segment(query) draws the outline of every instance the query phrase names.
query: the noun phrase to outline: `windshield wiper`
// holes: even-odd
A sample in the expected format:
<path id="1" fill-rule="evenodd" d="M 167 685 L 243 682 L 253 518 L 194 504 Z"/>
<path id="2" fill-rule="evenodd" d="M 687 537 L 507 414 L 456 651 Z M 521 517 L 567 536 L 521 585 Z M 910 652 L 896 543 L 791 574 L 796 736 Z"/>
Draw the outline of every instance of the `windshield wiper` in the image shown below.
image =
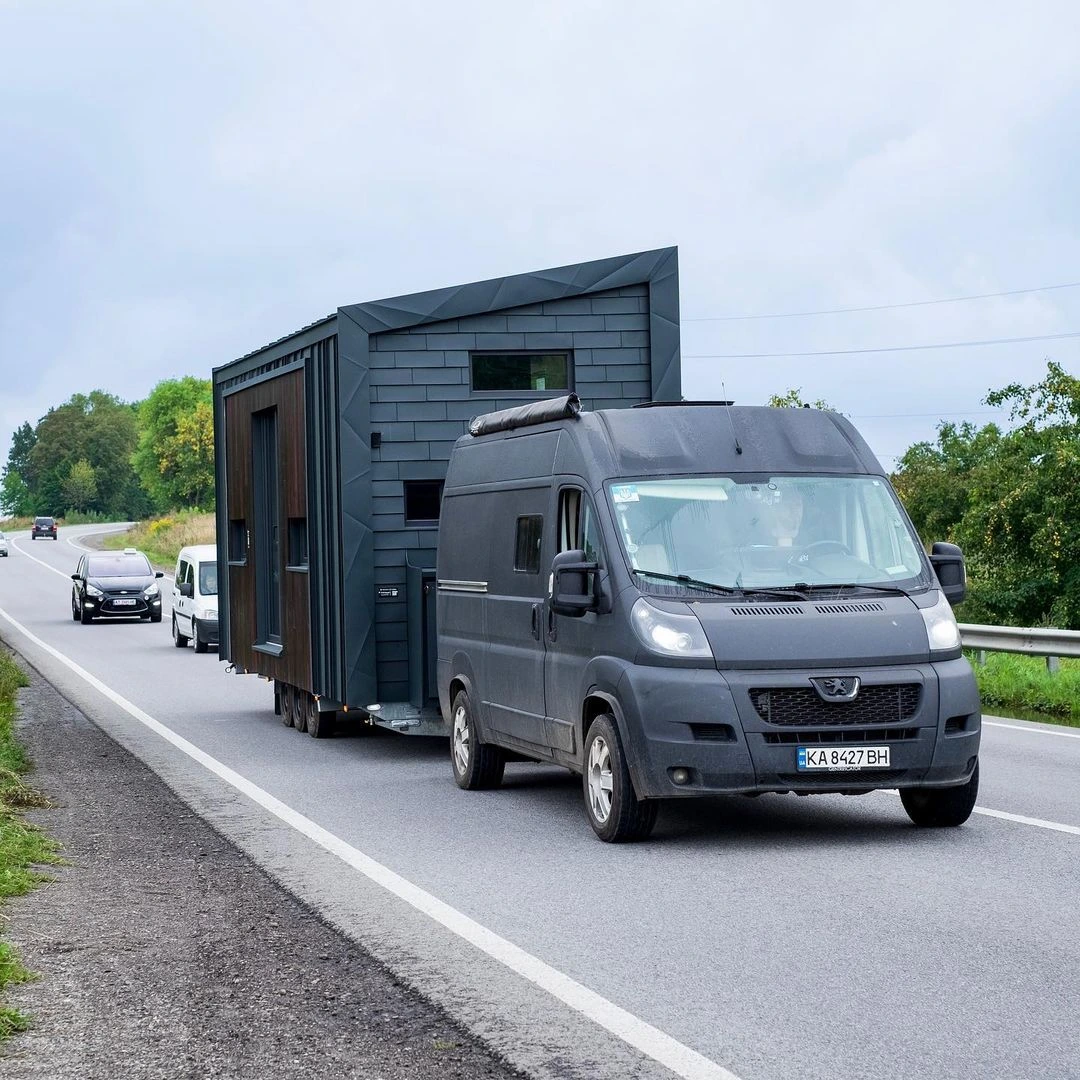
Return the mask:
<path id="1" fill-rule="evenodd" d="M 810 592 L 827 591 L 839 593 L 848 590 L 858 589 L 869 590 L 873 592 L 893 594 L 908 597 L 911 593 L 899 587 L 885 584 L 865 583 L 847 583 L 819 584 L 815 583 L 811 585 L 802 585 L 798 587 Z"/>
<path id="2" fill-rule="evenodd" d="M 694 578 L 683 574 L 676 575 L 634 568 L 634 573 L 639 575 L 675 583 L 686 586 L 710 590 L 726 595 L 741 595 L 744 590 Z"/>

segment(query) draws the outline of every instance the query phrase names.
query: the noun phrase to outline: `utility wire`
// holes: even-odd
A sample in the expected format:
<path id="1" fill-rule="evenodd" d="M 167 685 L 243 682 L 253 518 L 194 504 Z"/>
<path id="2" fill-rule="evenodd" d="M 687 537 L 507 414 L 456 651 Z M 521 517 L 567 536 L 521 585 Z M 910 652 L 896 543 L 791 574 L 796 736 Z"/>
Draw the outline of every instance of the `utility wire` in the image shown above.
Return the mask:
<path id="1" fill-rule="evenodd" d="M 999 298 L 1080 287 L 1080 282 L 1072 282 L 1045 286 L 910 302 L 792 312 L 730 315 L 684 318 L 682 322 L 710 322 L 768 320 L 797 318 L 836 314 L 870 312 L 973 301 L 991 298 Z"/>
<path id="2" fill-rule="evenodd" d="M 1080 330 L 1064 333 L 1005 338 L 913 345 L 868 348 L 762 353 L 718 354 L 686 354 L 683 359 L 755 359 L 778 358 L 807 358 L 846 355 L 858 355 L 946 349 L 964 347 L 973 347 L 1023 343 L 1050 340 L 1057 340 L 1080 337 Z"/>

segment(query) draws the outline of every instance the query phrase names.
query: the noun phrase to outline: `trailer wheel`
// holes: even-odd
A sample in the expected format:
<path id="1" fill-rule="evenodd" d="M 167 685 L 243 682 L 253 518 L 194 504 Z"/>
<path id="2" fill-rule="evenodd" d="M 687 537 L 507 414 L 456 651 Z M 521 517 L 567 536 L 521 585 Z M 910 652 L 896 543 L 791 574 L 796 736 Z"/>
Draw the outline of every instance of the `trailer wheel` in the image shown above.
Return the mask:
<path id="1" fill-rule="evenodd" d="M 292 725 L 298 732 L 305 732 L 307 728 L 307 711 L 306 700 L 308 696 L 306 692 L 299 688 L 293 687 L 291 696 L 292 714 Z"/>
<path id="2" fill-rule="evenodd" d="M 294 692 L 292 686 L 286 683 L 280 683 L 280 704 L 282 724 L 290 728 L 293 724 L 293 700 Z"/>
<path id="3" fill-rule="evenodd" d="M 655 824 L 659 803 L 654 800 L 638 800 L 625 760 L 615 720 L 610 714 L 602 714 L 596 717 L 589 729 L 584 748 L 585 768 L 583 775 L 583 786 L 587 815 L 594 831 L 601 840 L 614 843 L 641 840 L 650 834 Z"/>
<path id="4" fill-rule="evenodd" d="M 307 716 L 306 717 L 308 734 L 315 738 L 326 738 L 331 736 L 334 732 L 336 716 L 336 711 L 320 711 L 316 698 L 309 694 L 306 699 Z"/>
<path id="5" fill-rule="evenodd" d="M 474 790 L 495 788 L 501 784 L 506 760 L 503 751 L 498 747 L 480 742 L 477 735 L 468 694 L 463 689 L 455 697 L 452 710 L 451 758 L 455 781 L 461 789 Z"/>
<path id="6" fill-rule="evenodd" d="M 948 788 L 900 788 L 901 801 L 909 817 L 914 824 L 921 827 L 954 827 L 963 824 L 970 817 L 977 798 L 979 782 L 979 766 L 977 760 L 972 775 L 968 783 Z"/>

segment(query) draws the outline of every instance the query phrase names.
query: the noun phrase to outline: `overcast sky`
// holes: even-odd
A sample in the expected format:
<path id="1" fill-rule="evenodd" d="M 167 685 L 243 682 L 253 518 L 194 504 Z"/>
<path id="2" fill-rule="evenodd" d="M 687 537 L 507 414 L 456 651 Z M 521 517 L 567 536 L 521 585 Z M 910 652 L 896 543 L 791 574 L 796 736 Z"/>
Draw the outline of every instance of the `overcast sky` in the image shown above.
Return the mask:
<path id="1" fill-rule="evenodd" d="M 983 347 L 805 358 L 715 359 L 718 354 L 843 350 L 1068 333 L 1080 329 L 1080 287 L 996 299 L 804 318 L 698 321 L 711 317 L 895 304 L 1080 281 L 1077 239 L 1080 181 L 1080 4 L 923 3 L 525 2 L 145 2 L 0 0 L 0 463 L 13 429 L 76 393 L 98 388 L 136 401 L 160 379 L 209 371 L 344 304 L 672 244 L 680 246 L 684 394 L 754 403 L 795 386 L 851 415 L 887 467 L 912 442 L 933 437 L 939 418 L 987 422 L 986 390 L 1040 377 L 1048 356 L 1080 374 L 1080 338 Z"/>

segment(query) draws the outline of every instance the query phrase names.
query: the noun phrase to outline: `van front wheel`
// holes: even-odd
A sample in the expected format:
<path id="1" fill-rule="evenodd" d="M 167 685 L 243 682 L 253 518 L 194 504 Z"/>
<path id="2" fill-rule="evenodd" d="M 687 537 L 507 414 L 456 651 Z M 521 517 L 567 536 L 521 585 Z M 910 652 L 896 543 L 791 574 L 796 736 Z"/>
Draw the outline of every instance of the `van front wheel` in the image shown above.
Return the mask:
<path id="1" fill-rule="evenodd" d="M 451 757 L 455 781 L 460 788 L 468 790 L 488 789 L 498 787 L 502 781 L 505 764 L 505 755 L 500 748 L 479 741 L 474 722 L 470 699 L 463 689 L 455 696 L 452 709 Z"/>
<path id="2" fill-rule="evenodd" d="M 615 720 L 610 714 L 600 714 L 589 728 L 584 749 L 585 764 L 583 787 L 587 814 L 591 825 L 597 836 L 605 842 L 628 842 L 644 839 L 651 833 L 657 818 L 658 802 L 637 799 L 625 759 Z"/>
<path id="3" fill-rule="evenodd" d="M 979 784 L 979 766 L 977 760 L 972 775 L 968 782 L 959 786 L 944 788 L 901 788 L 900 793 L 902 803 L 909 817 L 914 824 L 921 827 L 956 827 L 967 821 L 975 805 Z"/>

